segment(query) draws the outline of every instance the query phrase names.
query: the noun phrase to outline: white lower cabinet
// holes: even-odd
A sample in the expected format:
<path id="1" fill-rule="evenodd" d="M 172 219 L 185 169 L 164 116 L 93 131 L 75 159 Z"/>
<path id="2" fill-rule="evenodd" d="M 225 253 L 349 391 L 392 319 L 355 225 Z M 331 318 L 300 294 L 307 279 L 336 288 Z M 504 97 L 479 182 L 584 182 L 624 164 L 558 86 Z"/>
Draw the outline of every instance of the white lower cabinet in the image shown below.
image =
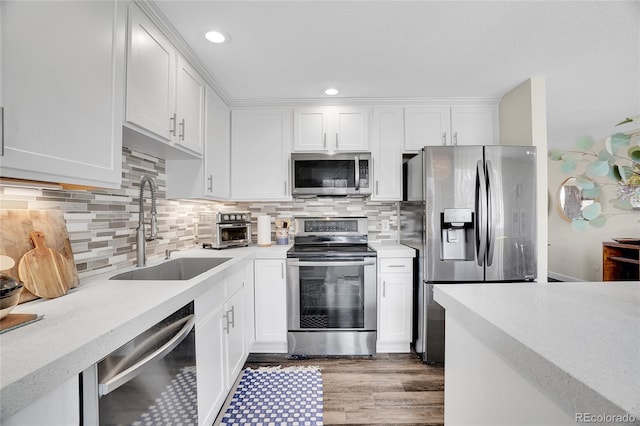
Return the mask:
<path id="1" fill-rule="evenodd" d="M 10 417 L 2 421 L 2 426 L 48 426 L 52 425 L 65 426 L 76 426 L 80 424 L 80 408 L 79 375 L 74 377 Z"/>
<path id="2" fill-rule="evenodd" d="M 255 340 L 250 352 L 261 353 L 287 353 L 286 290 L 286 261 L 282 259 L 254 259 L 255 309 Z"/>
<path id="3" fill-rule="evenodd" d="M 381 258 L 378 263 L 378 318 L 377 353 L 410 352 L 410 345 L 412 337 L 412 307 L 413 275 L 413 258 Z"/>
<path id="4" fill-rule="evenodd" d="M 247 357 L 247 349 L 245 339 L 245 296 L 244 291 L 245 265 L 240 265 L 230 271 L 225 278 L 220 280 L 209 290 L 195 300 L 196 322 L 196 353 L 199 425 L 209 425 L 213 423 L 224 403 L 225 399 L 241 370 Z"/>

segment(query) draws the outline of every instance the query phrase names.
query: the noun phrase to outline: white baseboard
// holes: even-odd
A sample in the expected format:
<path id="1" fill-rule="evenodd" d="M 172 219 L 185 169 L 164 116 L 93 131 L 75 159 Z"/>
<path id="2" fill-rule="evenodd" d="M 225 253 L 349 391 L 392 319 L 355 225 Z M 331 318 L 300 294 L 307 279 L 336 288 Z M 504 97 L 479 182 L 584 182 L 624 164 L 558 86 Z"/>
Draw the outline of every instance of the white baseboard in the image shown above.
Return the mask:
<path id="1" fill-rule="evenodd" d="M 551 278 L 561 281 L 566 282 L 580 282 L 585 280 L 583 280 L 578 278 L 563 274 L 549 271 L 547 275 Z"/>

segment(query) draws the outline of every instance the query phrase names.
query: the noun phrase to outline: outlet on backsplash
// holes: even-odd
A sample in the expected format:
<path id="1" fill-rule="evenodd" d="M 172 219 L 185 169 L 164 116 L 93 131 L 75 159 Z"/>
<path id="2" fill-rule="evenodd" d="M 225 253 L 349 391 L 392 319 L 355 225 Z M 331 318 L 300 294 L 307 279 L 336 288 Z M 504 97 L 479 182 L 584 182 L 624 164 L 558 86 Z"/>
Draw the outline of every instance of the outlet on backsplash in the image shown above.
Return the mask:
<path id="1" fill-rule="evenodd" d="M 389 219 L 382 219 L 381 222 L 381 232 L 389 232 L 390 228 L 390 223 Z"/>

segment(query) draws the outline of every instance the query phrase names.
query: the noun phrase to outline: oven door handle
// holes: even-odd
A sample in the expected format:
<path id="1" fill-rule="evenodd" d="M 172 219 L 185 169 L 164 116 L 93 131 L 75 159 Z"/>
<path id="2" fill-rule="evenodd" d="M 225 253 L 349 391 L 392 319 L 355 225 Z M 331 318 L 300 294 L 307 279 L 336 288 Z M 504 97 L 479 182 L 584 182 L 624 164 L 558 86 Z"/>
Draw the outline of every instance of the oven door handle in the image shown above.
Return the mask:
<path id="1" fill-rule="evenodd" d="M 126 356 L 107 374 L 106 378 L 100 381 L 98 388 L 99 396 L 104 396 L 130 381 L 144 371 L 148 364 L 165 356 L 178 346 L 188 335 L 194 327 L 195 321 L 195 315 L 191 314 L 168 325 L 142 342 L 135 350 Z M 172 338 L 159 348 L 132 365 L 129 365 L 132 361 L 138 359 L 143 353 L 163 340 L 181 326 L 183 327 Z"/>
<path id="2" fill-rule="evenodd" d="M 301 261 L 296 258 L 291 258 L 287 259 L 287 264 L 294 267 L 305 266 L 357 266 L 376 265 L 376 259 L 377 258 L 373 257 L 362 260 L 355 261 L 351 260 L 347 261 L 323 260 Z"/>

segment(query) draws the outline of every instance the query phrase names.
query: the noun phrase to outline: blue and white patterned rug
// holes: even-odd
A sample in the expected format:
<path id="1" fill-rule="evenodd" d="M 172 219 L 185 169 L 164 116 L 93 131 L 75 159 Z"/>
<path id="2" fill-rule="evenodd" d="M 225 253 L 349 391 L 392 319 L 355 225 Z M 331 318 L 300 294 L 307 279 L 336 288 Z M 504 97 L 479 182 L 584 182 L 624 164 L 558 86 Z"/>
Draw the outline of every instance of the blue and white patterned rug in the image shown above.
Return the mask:
<path id="1" fill-rule="evenodd" d="M 250 424 L 255 425 L 319 426 L 323 424 L 323 390 L 322 377 L 318 367 L 273 367 L 255 370 L 245 369 L 228 408 L 222 418 L 221 425 L 229 426 Z"/>

